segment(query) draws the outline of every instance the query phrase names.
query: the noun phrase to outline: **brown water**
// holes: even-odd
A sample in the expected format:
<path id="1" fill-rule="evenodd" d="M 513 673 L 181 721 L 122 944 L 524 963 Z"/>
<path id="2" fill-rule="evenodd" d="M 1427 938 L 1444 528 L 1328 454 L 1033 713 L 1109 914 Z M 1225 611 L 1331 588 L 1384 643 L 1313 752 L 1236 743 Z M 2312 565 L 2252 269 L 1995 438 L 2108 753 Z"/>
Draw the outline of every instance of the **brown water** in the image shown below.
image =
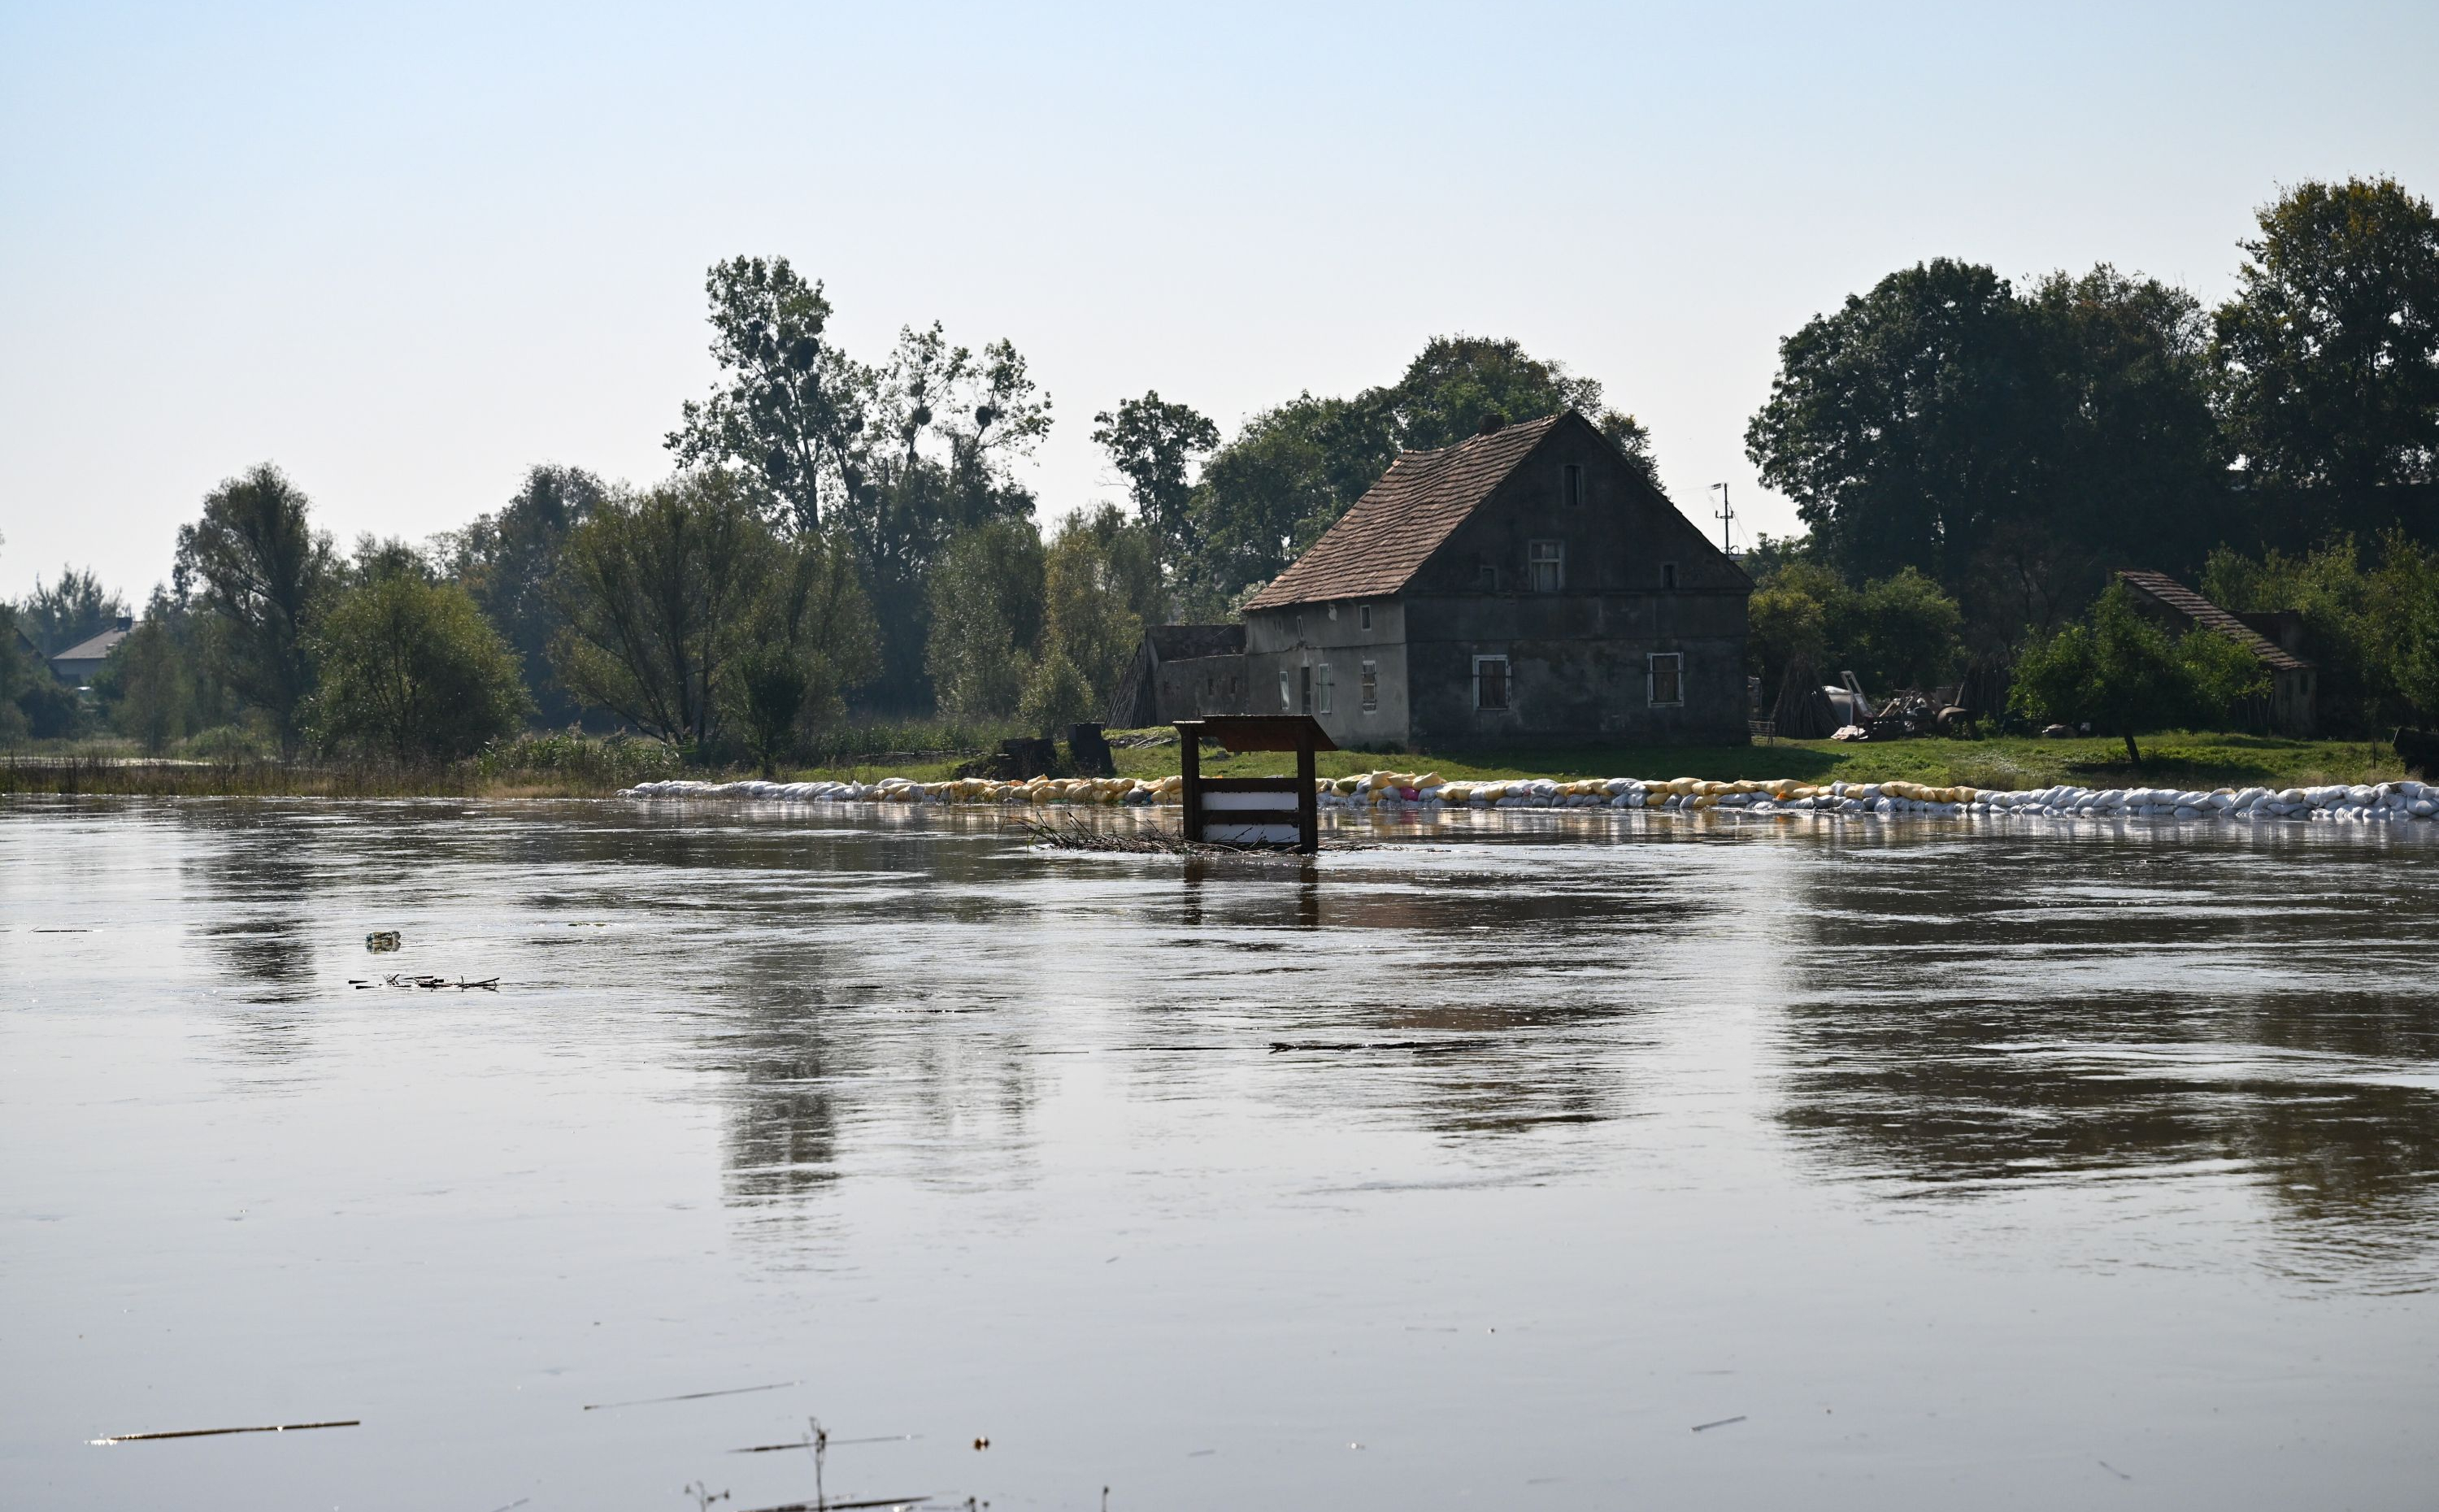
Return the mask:
<path id="1" fill-rule="evenodd" d="M 745 1509 L 812 1499 L 808 1454 L 729 1452 L 828 1428 L 828 1494 L 1032 1508 L 1232 1507 L 2410 1507 L 2439 1496 L 2439 845 L 2402 826 L 1976 834 L 1938 820 L 1839 829 L 1635 817 L 1463 816 L 1298 868 L 1030 850 L 993 815 L 547 805 L 16 802 L 0 807 L 0 1494 L 9 1507 L 687 1508 L 696 1480 Z M 91 1446 L 110 1434 L 347 1418 L 350 1429 Z M 497 993 L 351 987 L 392 970 L 501 980 Z"/>

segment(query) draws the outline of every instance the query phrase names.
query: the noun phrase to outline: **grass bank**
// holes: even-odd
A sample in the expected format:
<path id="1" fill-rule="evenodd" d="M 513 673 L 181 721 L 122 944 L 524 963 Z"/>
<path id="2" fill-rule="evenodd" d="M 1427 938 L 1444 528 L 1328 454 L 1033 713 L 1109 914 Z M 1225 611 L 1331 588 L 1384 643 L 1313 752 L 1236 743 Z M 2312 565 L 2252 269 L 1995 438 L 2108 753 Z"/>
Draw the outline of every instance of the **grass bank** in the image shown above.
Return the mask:
<path id="1" fill-rule="evenodd" d="M 1879 781 L 1896 779 L 2002 790 L 2076 785 L 2287 786 L 2382 781 L 2403 775 L 2399 758 L 2382 742 L 2288 740 L 2209 732 L 2177 732 L 2143 741 L 2145 762 L 2136 770 L 2116 738 L 1913 740 L 1872 745 L 1810 740 L 1728 746 L 1620 746 L 1473 752 L 1442 756 L 1331 752 L 1319 758 L 1322 774 L 1340 776 L 1384 769 L 1436 773 L 1451 780 L 1541 776 L 1558 780 L 1616 776 Z M 89 750 L 0 756 L 0 793 L 363 798 L 414 797 L 600 797 L 641 780 L 675 776 L 719 780 L 753 775 L 750 771 L 691 768 L 650 742 L 553 736 L 517 742 L 472 761 L 438 768 L 403 768 L 375 762 L 245 758 L 165 760 Z M 952 774 L 959 754 L 875 753 L 782 772 L 785 778 L 875 781 L 887 775 L 936 781 Z M 1152 779 L 1178 770 L 1174 742 L 1116 751 L 1120 774 Z M 1249 774 L 1281 770 L 1285 757 L 1260 754 L 1204 759 L 1211 774 Z"/>

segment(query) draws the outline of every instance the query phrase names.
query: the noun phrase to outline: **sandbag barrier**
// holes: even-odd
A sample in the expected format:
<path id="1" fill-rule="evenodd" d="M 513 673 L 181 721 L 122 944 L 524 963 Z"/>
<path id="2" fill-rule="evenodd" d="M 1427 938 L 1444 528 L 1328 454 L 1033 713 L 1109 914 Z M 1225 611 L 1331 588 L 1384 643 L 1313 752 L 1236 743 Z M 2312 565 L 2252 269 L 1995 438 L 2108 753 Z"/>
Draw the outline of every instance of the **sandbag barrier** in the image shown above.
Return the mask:
<path id="1" fill-rule="evenodd" d="M 2065 785 L 2038 790 L 2003 791 L 1907 782 L 1807 784 L 1789 779 L 1734 781 L 1633 779 L 1445 781 L 1435 774 L 1376 773 L 1316 782 L 1324 809 L 1590 809 L 1721 811 L 1723 815 L 1984 816 L 2004 819 L 2092 818 L 2197 821 L 2411 822 L 2439 819 L 2439 785 L 2409 780 L 2368 785 L 2192 790 L 2155 788 L 2089 789 Z M 1150 807 L 1181 803 L 1183 779 L 1174 775 L 1158 779 L 1075 778 L 1008 782 L 972 778 L 926 783 L 893 777 L 877 783 L 670 780 L 639 784 L 619 793 L 630 798 L 978 805 Z"/>

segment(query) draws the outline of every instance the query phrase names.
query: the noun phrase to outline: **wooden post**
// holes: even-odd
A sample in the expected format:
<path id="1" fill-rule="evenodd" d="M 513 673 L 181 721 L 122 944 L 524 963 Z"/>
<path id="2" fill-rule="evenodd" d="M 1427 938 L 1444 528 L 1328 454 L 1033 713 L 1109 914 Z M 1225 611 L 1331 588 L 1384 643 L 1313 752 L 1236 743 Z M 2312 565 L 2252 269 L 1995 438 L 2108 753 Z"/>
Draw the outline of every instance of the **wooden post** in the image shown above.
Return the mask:
<path id="1" fill-rule="evenodd" d="M 1203 817 L 1202 781 L 1199 767 L 1200 728 L 1180 725 L 1182 796 L 1184 808 L 1184 839 L 1191 844 L 1203 841 Z"/>
<path id="2" fill-rule="evenodd" d="M 1318 827 L 1315 750 L 1309 738 L 1299 742 L 1297 754 L 1297 771 L 1299 789 L 1297 795 L 1298 850 L 1307 855 L 1318 853 Z"/>

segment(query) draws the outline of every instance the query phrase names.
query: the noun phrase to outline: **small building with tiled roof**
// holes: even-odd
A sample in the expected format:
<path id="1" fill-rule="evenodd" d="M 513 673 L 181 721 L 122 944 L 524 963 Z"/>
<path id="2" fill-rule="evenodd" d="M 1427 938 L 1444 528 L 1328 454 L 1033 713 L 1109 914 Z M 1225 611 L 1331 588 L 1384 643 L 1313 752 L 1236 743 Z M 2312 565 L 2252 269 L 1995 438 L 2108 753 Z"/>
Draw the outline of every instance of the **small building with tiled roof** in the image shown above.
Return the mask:
<path id="1" fill-rule="evenodd" d="M 2135 605 L 2151 618 L 2181 633 L 2199 628 L 2225 636 L 2253 655 L 2270 677 L 2270 690 L 2255 708 L 2231 712 L 2251 716 L 2248 721 L 2269 732 L 2298 738 L 2311 738 L 2317 731 L 2316 667 L 2297 653 L 2301 617 L 2290 613 L 2243 615 L 2231 612 L 2166 575 L 2153 571 L 2121 570 L 2114 576 L 2133 594 Z"/>
<path id="2" fill-rule="evenodd" d="M 1490 430 L 1451 447 L 1405 454 L 1303 555 L 1244 606 L 1247 713 L 1311 713 L 1341 747 L 1450 748 L 1506 744 L 1743 741 L 1749 729 L 1744 660 L 1751 579 L 1582 416 L 1572 413 Z"/>

